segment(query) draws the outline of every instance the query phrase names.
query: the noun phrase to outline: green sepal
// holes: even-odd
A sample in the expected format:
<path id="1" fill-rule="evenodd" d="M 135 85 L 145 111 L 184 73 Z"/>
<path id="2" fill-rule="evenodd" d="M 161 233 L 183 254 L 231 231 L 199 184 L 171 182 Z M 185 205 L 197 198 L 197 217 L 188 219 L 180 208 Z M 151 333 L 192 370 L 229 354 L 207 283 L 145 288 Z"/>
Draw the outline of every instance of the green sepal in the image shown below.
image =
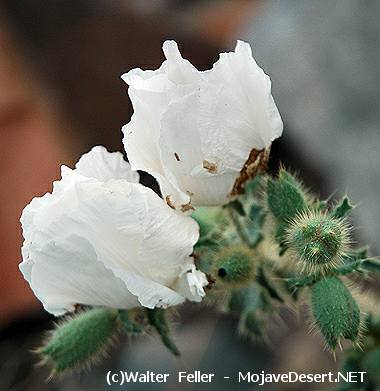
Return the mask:
<path id="1" fill-rule="evenodd" d="M 342 198 L 342 199 L 331 212 L 331 216 L 335 218 L 340 219 L 346 217 L 351 211 L 354 207 L 350 202 L 348 196 L 346 196 Z"/>
<path id="2" fill-rule="evenodd" d="M 147 311 L 149 322 L 156 330 L 158 333 L 164 346 L 166 346 L 171 353 L 176 356 L 180 356 L 180 353 L 177 347 L 171 337 L 169 327 L 166 318 L 166 311 L 161 308 L 157 308 L 153 309 L 147 309 Z"/>
<path id="3" fill-rule="evenodd" d="M 93 361 L 99 354 L 103 352 L 117 330 L 119 324 L 117 311 L 103 308 L 95 308 L 79 314 L 58 326 L 52 333 L 46 343 L 39 351 L 42 355 L 44 360 L 50 363 L 52 367 L 53 373 L 61 373 L 67 370 L 84 367 Z"/>
<path id="4" fill-rule="evenodd" d="M 369 258 L 367 259 L 363 259 L 361 262 L 361 268 L 367 271 L 374 272 L 380 272 L 380 261 L 379 259 Z"/>
<path id="5" fill-rule="evenodd" d="M 347 288 L 339 278 L 335 277 L 328 277 L 318 281 L 311 287 L 312 299 L 312 308 L 315 321 L 325 340 L 327 345 L 330 349 L 335 350 L 340 340 L 345 338 L 355 342 L 358 337 L 360 329 L 360 310 L 356 302 Z"/>

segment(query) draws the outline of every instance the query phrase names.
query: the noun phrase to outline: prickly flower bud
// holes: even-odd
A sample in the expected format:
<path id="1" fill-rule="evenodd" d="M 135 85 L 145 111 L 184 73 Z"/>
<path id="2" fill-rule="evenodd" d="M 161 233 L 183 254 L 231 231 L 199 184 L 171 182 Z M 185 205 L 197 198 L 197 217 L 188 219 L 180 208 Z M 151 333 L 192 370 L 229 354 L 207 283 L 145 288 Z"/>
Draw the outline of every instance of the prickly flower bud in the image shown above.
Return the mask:
<path id="1" fill-rule="evenodd" d="M 58 374 L 68 370 L 83 367 L 96 360 L 105 350 L 112 340 L 118 326 L 118 315 L 116 310 L 100 308 L 87 311 L 80 314 L 59 326 L 52 334 L 45 345 L 39 351 L 43 357 L 43 361 L 50 363 L 52 367 L 53 372 Z"/>
<path id="2" fill-rule="evenodd" d="M 334 268 L 340 263 L 342 257 L 345 253 L 349 241 L 348 236 L 349 231 L 347 225 L 343 220 L 334 218 L 324 213 L 307 211 L 299 215 L 293 220 L 288 229 L 286 235 L 286 241 L 288 246 L 292 251 L 294 255 L 294 259 L 300 263 L 304 272 L 309 274 L 322 273 Z"/>
<path id="3" fill-rule="evenodd" d="M 360 310 L 355 300 L 348 289 L 342 281 L 336 277 L 329 277 L 321 280 L 314 284 L 311 289 L 312 299 L 312 308 L 316 326 L 322 334 L 328 347 L 333 350 L 340 344 L 340 340 L 345 338 L 350 340 L 356 342 L 358 338 L 361 324 L 360 317 Z"/>
<path id="4" fill-rule="evenodd" d="M 296 217 L 297 214 L 306 209 L 307 205 L 306 200 L 306 196 L 300 183 L 290 174 L 285 169 L 281 169 L 277 179 L 269 179 L 267 186 L 267 200 L 269 209 L 274 216 L 275 217 L 282 222 L 285 222 Z"/>
<path id="5" fill-rule="evenodd" d="M 254 271 L 254 255 L 250 249 L 241 245 L 235 245 L 223 249 L 215 255 L 215 264 L 216 270 L 215 274 L 218 276 L 218 280 L 231 284 L 237 284 L 249 282 L 252 279 Z"/>

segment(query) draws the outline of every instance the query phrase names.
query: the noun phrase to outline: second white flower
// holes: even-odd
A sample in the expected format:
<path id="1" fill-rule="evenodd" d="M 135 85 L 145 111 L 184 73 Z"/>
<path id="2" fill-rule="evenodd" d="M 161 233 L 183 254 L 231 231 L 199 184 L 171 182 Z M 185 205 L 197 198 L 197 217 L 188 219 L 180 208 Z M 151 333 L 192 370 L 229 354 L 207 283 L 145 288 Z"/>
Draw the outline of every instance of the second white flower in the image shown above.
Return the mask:
<path id="1" fill-rule="evenodd" d="M 200 72 L 189 62 L 181 57 L 177 44 L 173 41 L 166 41 L 163 46 L 166 59 L 158 70 L 150 71 L 135 69 L 121 76 L 129 85 L 129 95 L 134 107 L 134 113 L 131 120 L 123 129 L 125 137 L 124 142 L 132 168 L 143 170 L 151 174 L 158 180 L 164 197 L 170 206 L 184 210 L 196 206 L 219 205 L 227 203 L 235 194 L 242 190 L 245 181 L 259 170 L 266 160 L 272 141 L 281 135 L 283 126 L 282 121 L 271 94 L 271 83 L 269 78 L 256 63 L 252 56 L 250 45 L 239 40 L 234 52 L 221 54 L 219 59 L 211 70 Z"/>

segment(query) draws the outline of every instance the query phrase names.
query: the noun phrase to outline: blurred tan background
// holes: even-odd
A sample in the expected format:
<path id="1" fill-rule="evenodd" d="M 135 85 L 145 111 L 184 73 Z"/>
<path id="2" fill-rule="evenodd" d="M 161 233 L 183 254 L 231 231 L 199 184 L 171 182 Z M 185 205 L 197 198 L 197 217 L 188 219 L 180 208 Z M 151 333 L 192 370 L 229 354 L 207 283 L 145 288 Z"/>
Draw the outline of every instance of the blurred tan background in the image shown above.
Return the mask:
<path id="1" fill-rule="evenodd" d="M 300 171 L 302 179 L 314 190 L 326 197 L 335 191 L 336 198 L 348 190 L 356 202 L 363 202 L 355 217 L 361 229 L 355 236 L 359 242 L 371 241 L 373 252 L 378 251 L 380 208 L 378 201 L 380 189 L 379 152 L 380 30 L 377 21 L 380 16 L 379 1 L 369 0 L 365 6 L 354 0 L 323 1 L 319 2 L 287 0 L 56 0 L 48 2 L 41 0 L 1 0 L 0 5 L 0 266 L 0 390 L 107 389 L 103 379 L 104 368 L 99 368 L 98 377 L 80 376 L 56 384 L 44 382 L 46 371 L 32 369 L 37 359 L 28 351 L 39 344 L 43 329 L 51 327 L 51 318 L 43 312 L 18 270 L 22 239 L 19 219 L 22 209 L 32 198 L 51 190 L 51 182 L 59 177 L 60 164 L 73 165 L 80 155 L 96 144 L 103 144 L 110 150 L 122 150 L 120 127 L 129 120 L 132 110 L 121 74 L 136 66 L 146 69 L 158 68 L 162 60 L 161 45 L 166 38 L 173 38 L 178 42 L 185 57 L 201 69 L 210 68 L 217 59 L 219 51 L 232 50 L 238 38 L 250 41 L 257 61 L 272 78 L 274 95 L 284 119 L 285 129 L 284 137 L 274 145 L 271 166 L 274 171 L 281 161 Z M 305 327 L 299 328 L 297 319 L 285 311 L 288 327 L 278 323 L 271 332 L 272 348 L 256 344 L 248 345 L 236 337 L 234 321 L 209 311 L 188 306 L 183 312 L 185 324 L 177 329 L 179 345 L 184 352 L 183 362 L 175 364 L 157 342 L 140 340 L 126 348 L 120 343 L 119 353 L 105 366 L 142 368 L 174 368 L 179 365 L 220 371 L 247 368 L 282 370 L 329 370 L 336 367 L 330 355 L 321 353 L 320 339 L 309 336 Z M 146 174 L 141 180 L 154 188 L 154 181 Z M 218 384 L 219 389 L 229 389 L 226 384 Z M 281 389 L 302 389 L 283 385 Z"/>

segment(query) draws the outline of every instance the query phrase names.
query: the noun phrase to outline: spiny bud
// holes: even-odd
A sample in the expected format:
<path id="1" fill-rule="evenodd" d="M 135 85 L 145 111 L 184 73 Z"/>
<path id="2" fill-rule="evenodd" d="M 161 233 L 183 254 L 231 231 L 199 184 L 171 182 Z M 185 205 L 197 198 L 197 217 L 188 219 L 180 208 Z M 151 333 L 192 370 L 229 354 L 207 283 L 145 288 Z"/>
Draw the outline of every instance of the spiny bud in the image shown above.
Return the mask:
<path id="1" fill-rule="evenodd" d="M 301 214 L 293 220 L 288 229 L 286 235 L 286 243 L 288 248 L 292 250 L 295 260 L 301 263 L 304 272 L 311 274 L 323 273 L 336 267 L 340 262 L 345 253 L 349 240 L 349 231 L 344 221 L 330 216 L 321 212 L 309 211 Z"/>
<path id="2" fill-rule="evenodd" d="M 235 246 L 226 247 L 215 255 L 215 265 L 217 278 L 225 283 L 236 284 L 249 282 L 253 278 L 254 266 L 254 256 L 251 250 L 247 247 L 240 245 L 233 245 Z"/>
<path id="3" fill-rule="evenodd" d="M 361 327 L 360 310 L 356 302 L 348 289 L 342 281 L 336 277 L 329 277 L 321 280 L 314 284 L 311 289 L 312 297 L 312 307 L 315 323 L 325 339 L 327 345 L 330 349 L 335 350 L 341 339 L 345 338 L 355 342 L 357 341 Z"/>
<path id="4" fill-rule="evenodd" d="M 100 308 L 87 311 L 79 314 L 59 326 L 52 333 L 46 344 L 39 351 L 43 357 L 43 362 L 48 362 L 52 367 L 54 375 L 72 369 L 86 366 L 97 359 L 101 355 L 112 340 L 117 329 L 118 323 L 118 318 L 117 311 L 107 309 Z"/>
<path id="5" fill-rule="evenodd" d="M 294 218 L 297 214 L 306 209 L 307 205 L 306 199 L 306 195 L 300 183 L 290 174 L 282 168 L 277 179 L 269 179 L 267 186 L 267 195 L 268 205 L 271 212 L 278 220 L 285 222 Z"/>

